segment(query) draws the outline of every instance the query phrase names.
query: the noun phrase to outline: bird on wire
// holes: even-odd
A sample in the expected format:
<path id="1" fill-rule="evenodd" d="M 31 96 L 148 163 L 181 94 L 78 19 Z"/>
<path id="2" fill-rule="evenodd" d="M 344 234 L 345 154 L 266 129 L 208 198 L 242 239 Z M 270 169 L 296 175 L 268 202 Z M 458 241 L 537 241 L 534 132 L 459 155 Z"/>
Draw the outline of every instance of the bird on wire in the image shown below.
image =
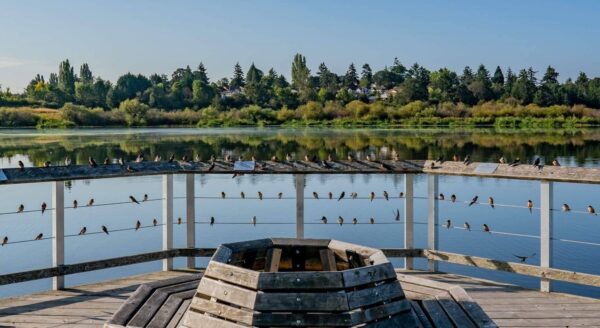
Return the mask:
<path id="1" fill-rule="evenodd" d="M 471 231 L 471 228 L 469 223 L 467 222 L 465 222 L 463 226 L 467 231 Z"/>
<path id="2" fill-rule="evenodd" d="M 85 235 L 87 231 L 87 229 L 85 226 L 83 227 L 82 228 L 78 234 L 79 235 Z"/>
<path id="3" fill-rule="evenodd" d="M 400 213 L 399 209 L 396 209 L 395 214 L 394 212 L 395 217 L 395 221 L 400 221 Z"/>
<path id="4" fill-rule="evenodd" d="M 383 196 L 386 201 L 389 201 L 389 196 L 387 191 L 383 191 Z"/>
<path id="5" fill-rule="evenodd" d="M 404 198 L 404 192 L 400 192 L 399 194 L 399 198 Z"/>
<path id="6" fill-rule="evenodd" d="M 76 209 L 78 206 L 78 201 L 77 200 L 73 200 L 73 209 Z"/>
<path id="7" fill-rule="evenodd" d="M 210 222 L 210 226 L 213 226 L 215 222 L 215 218 L 212 216 L 211 215 Z"/>
<path id="8" fill-rule="evenodd" d="M 148 194 L 144 194 L 143 196 L 143 200 L 141 201 L 145 202 L 148 201 L 149 197 Z"/>
<path id="9" fill-rule="evenodd" d="M 488 199 L 488 204 L 489 204 L 491 208 L 495 208 L 494 200 L 493 197 L 490 196 Z"/>
<path id="10" fill-rule="evenodd" d="M 23 162 L 19 160 L 18 163 L 18 164 L 20 171 L 23 171 L 25 167 Z"/>
<path id="11" fill-rule="evenodd" d="M 344 222 L 344 218 L 340 216 L 338 218 L 338 223 L 341 227 L 342 226 Z"/>
<path id="12" fill-rule="evenodd" d="M 487 224 L 483 224 L 483 231 L 486 232 L 491 232 L 491 231 L 488 225 Z"/>
<path id="13" fill-rule="evenodd" d="M 528 200 L 527 203 L 527 208 L 528 208 L 530 213 L 532 213 L 533 205 L 533 204 L 532 200 Z"/>
<path id="14" fill-rule="evenodd" d="M 139 204 L 141 203 L 133 196 L 131 195 L 130 194 L 129 199 L 130 199 L 132 203 Z"/>
<path id="15" fill-rule="evenodd" d="M 240 193 L 240 195 L 241 199 L 245 199 L 245 194 L 242 190 Z"/>
<path id="16" fill-rule="evenodd" d="M 376 193 L 372 192 L 370 194 L 370 201 L 373 201 L 375 198 L 375 194 Z"/>
<path id="17" fill-rule="evenodd" d="M 352 223 L 354 225 L 358 224 L 358 220 L 355 216 L 355 218 L 353 218 Z"/>
<path id="18" fill-rule="evenodd" d="M 141 227 L 141 223 L 138 219 L 135 226 L 135 231 L 138 231 Z"/>
<path id="19" fill-rule="evenodd" d="M 341 201 L 345 196 L 345 192 L 343 191 L 338 198 L 338 201 Z"/>
<path id="20" fill-rule="evenodd" d="M 474 196 L 472 200 L 470 202 L 468 206 L 472 206 L 472 205 L 477 203 L 478 199 L 478 196 Z"/>
<path id="21" fill-rule="evenodd" d="M 182 222 L 182 218 L 180 217 L 178 217 L 177 223 L 179 226 Z"/>
<path id="22" fill-rule="evenodd" d="M 452 194 L 450 198 L 452 203 L 455 203 L 457 199 L 456 195 L 454 194 Z"/>
<path id="23" fill-rule="evenodd" d="M 263 200 L 263 196 L 262 192 L 258 191 L 257 194 L 259 200 Z"/>
<path id="24" fill-rule="evenodd" d="M 317 192 L 313 191 L 312 194 L 314 199 L 319 199 L 319 196 Z"/>
<path id="25" fill-rule="evenodd" d="M 1 247 L 2 246 L 6 246 L 4 245 L 8 244 L 8 238 L 6 235 L 3 239 Z"/>
<path id="26" fill-rule="evenodd" d="M 221 194 L 221 198 L 224 199 L 226 198 L 226 193 L 222 191 Z"/>
<path id="27" fill-rule="evenodd" d="M 375 222 L 375 220 L 372 216 L 370 219 L 370 224 L 374 224 Z"/>
<path id="28" fill-rule="evenodd" d="M 153 226 L 157 226 L 158 222 L 159 221 L 155 218 L 154 217 L 152 223 L 153 221 Z"/>
<path id="29" fill-rule="evenodd" d="M 107 227 L 103 225 L 102 226 L 101 228 L 102 230 L 105 234 L 109 235 L 109 232 Z"/>
<path id="30" fill-rule="evenodd" d="M 438 197 L 438 199 L 443 201 L 445 198 L 444 194 L 442 193 L 440 193 Z"/>
<path id="31" fill-rule="evenodd" d="M 94 204 L 94 199 L 92 198 L 88 201 L 87 206 L 93 206 Z"/>
<path id="32" fill-rule="evenodd" d="M 47 205 L 44 201 L 41 205 L 41 214 L 43 215 L 47 208 Z"/>
<path id="33" fill-rule="evenodd" d="M 328 197 L 330 200 L 333 199 L 333 193 L 332 192 L 328 192 Z"/>
<path id="34" fill-rule="evenodd" d="M 594 207 L 592 205 L 588 205 L 587 209 L 588 213 L 595 215 L 596 215 L 596 213 Z"/>
<path id="35" fill-rule="evenodd" d="M 565 203 L 562 206 L 562 211 L 563 211 L 567 212 L 571 210 L 569 205 Z"/>
<path id="36" fill-rule="evenodd" d="M 280 191 L 278 194 L 278 199 L 282 199 L 283 195 L 282 191 L 281 193 Z"/>
<path id="37" fill-rule="evenodd" d="M 353 199 L 357 199 L 358 195 L 358 193 L 356 192 L 352 192 L 351 194 L 351 198 Z"/>
<path id="38" fill-rule="evenodd" d="M 321 221 L 323 224 L 327 224 L 328 220 L 326 216 L 322 216 Z"/>
<path id="39" fill-rule="evenodd" d="M 447 219 L 445 224 L 445 228 L 448 229 L 452 228 L 451 227 L 451 220 L 449 219 Z"/>
<path id="40" fill-rule="evenodd" d="M 520 262 L 526 262 L 526 261 L 528 258 L 533 257 L 537 254 L 535 253 L 532 254 L 528 256 L 525 256 L 513 254 L 513 256 L 514 256 L 520 260 Z"/>
<path id="41" fill-rule="evenodd" d="M 42 240 L 43 238 L 43 233 L 39 233 L 34 240 Z"/>
<path id="42" fill-rule="evenodd" d="M 23 212 L 25 208 L 23 204 L 20 204 L 17 210 L 17 213 L 21 213 Z"/>
<path id="43" fill-rule="evenodd" d="M 256 216 L 253 216 L 252 221 L 253 226 L 256 226 L 257 220 Z"/>

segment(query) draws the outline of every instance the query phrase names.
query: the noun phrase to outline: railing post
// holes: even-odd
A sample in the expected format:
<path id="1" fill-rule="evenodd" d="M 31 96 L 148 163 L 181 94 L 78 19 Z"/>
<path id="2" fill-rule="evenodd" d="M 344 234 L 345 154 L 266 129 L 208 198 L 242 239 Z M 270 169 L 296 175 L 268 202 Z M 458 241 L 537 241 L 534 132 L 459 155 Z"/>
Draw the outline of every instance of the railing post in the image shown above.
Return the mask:
<path id="1" fill-rule="evenodd" d="M 186 216 L 187 234 L 186 239 L 188 248 L 196 248 L 195 242 L 196 236 L 195 226 L 196 228 L 195 221 L 195 174 L 186 174 Z M 187 267 L 191 269 L 195 268 L 196 264 L 196 257 L 187 257 Z"/>
<path id="2" fill-rule="evenodd" d="M 428 225 L 427 229 L 428 233 L 428 241 L 427 246 L 429 250 L 438 250 L 438 228 L 439 230 L 438 221 L 438 215 L 439 217 L 438 208 L 438 176 L 434 174 L 428 174 L 427 177 L 428 210 Z M 434 272 L 438 270 L 438 265 L 437 261 L 432 260 L 428 260 L 428 270 Z"/>
<path id="3" fill-rule="evenodd" d="M 163 189 L 162 220 L 163 225 L 162 230 L 162 249 L 165 250 L 173 249 L 173 174 L 165 174 L 163 177 Z M 173 269 L 173 258 L 167 258 L 163 260 L 163 271 L 168 271 Z"/>
<path id="4" fill-rule="evenodd" d="M 552 202 L 553 198 L 553 182 L 547 181 L 541 181 L 540 188 L 540 266 L 543 268 L 551 268 L 553 264 L 552 257 L 553 249 L 552 245 L 553 227 Z M 548 292 L 552 291 L 552 285 L 550 280 L 546 278 L 541 278 L 540 285 L 540 290 L 543 292 Z"/>
<path id="5" fill-rule="evenodd" d="M 414 232 L 414 212 L 413 189 L 413 174 L 404 174 L 404 222 L 405 220 L 404 229 L 404 249 L 411 249 L 415 246 L 413 244 L 414 240 L 413 236 Z M 405 270 L 412 270 L 414 261 L 412 257 L 405 257 Z"/>
<path id="6" fill-rule="evenodd" d="M 304 174 L 296 174 L 295 177 L 296 201 L 296 238 L 303 239 L 304 237 L 304 198 L 305 178 Z"/>
<path id="7" fill-rule="evenodd" d="M 52 181 L 52 206 L 53 210 L 52 215 L 52 233 L 53 237 L 52 242 L 52 263 L 54 267 L 60 266 L 64 264 L 65 253 L 64 248 L 64 181 Z M 53 290 L 59 290 L 64 288 L 64 276 L 53 277 Z"/>

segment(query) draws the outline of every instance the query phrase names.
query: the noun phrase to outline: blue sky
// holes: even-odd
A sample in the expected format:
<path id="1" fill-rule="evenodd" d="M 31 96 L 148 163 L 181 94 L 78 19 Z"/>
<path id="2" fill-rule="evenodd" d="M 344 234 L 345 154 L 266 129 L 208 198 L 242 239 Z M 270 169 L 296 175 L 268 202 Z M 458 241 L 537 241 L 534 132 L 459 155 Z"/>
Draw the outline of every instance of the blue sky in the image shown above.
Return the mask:
<path id="1" fill-rule="evenodd" d="M 305 55 L 312 71 L 323 61 L 334 71 L 342 74 L 351 62 L 361 65 L 367 61 L 376 70 L 390 64 L 396 56 L 406 65 L 417 62 L 431 69 L 446 66 L 459 72 L 466 65 L 476 66 L 483 62 L 491 71 L 497 65 L 517 69 L 530 66 L 541 72 L 550 63 L 559 70 L 562 79 L 585 71 L 591 76 L 600 76 L 600 0 L 504 0 L 500 1 L 464 0 L 367 1 L 339 0 L 192 1 L 118 0 L 2 0 L 0 8 L 0 84 L 20 92 L 36 73 L 48 74 L 57 70 L 59 61 L 68 57 L 77 68 L 83 62 L 88 62 L 95 74 L 114 81 L 121 73 L 129 72 L 148 74 L 156 72 L 170 74 L 175 68 L 204 62 L 212 79 L 229 76 L 237 60 L 245 70 L 254 61 L 263 71 L 271 67 L 289 77 L 292 56 L 298 52 Z"/>

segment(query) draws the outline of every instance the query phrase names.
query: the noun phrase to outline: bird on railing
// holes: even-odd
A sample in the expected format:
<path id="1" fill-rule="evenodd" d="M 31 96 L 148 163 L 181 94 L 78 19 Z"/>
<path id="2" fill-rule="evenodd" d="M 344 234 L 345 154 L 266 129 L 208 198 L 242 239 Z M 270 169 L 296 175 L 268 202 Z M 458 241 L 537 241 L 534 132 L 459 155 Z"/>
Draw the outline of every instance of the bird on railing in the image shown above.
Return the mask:
<path id="1" fill-rule="evenodd" d="M 134 196 L 130 195 L 129 198 L 130 199 L 132 203 L 140 204 L 140 203 Z"/>
<path id="2" fill-rule="evenodd" d="M 571 210 L 569 205 L 565 203 L 562 206 L 562 211 L 563 211 L 567 212 Z"/>
<path id="3" fill-rule="evenodd" d="M 321 220 L 323 224 L 327 224 L 328 220 L 326 216 L 322 216 Z"/>
<path id="4" fill-rule="evenodd" d="M 87 229 L 85 226 L 83 227 L 82 228 L 78 234 L 79 235 L 85 235 L 87 231 Z"/>
<path id="5" fill-rule="evenodd" d="M 498 161 L 500 164 L 505 164 L 506 161 L 504 157 L 505 156 L 501 156 Z"/>
<path id="6" fill-rule="evenodd" d="M 153 221 L 153 226 L 157 226 L 158 222 L 159 221 L 155 218 L 154 217 L 152 223 Z"/>
<path id="7" fill-rule="evenodd" d="M 226 198 L 226 193 L 225 192 L 221 192 L 221 198 L 224 199 Z"/>
<path id="8" fill-rule="evenodd" d="M 94 204 L 94 199 L 92 198 L 88 201 L 87 206 L 93 206 Z"/>
<path id="9" fill-rule="evenodd" d="M 43 237 L 43 233 L 39 233 L 34 240 L 42 240 Z"/>
<path id="10" fill-rule="evenodd" d="M 453 158 L 452 156 L 453 161 L 458 162 L 456 161 L 460 161 L 460 157 L 458 155 L 454 154 L 453 153 Z"/>
<path id="11" fill-rule="evenodd" d="M 245 194 L 242 190 L 240 193 L 240 195 L 241 199 L 245 199 Z"/>
<path id="12" fill-rule="evenodd" d="M 464 227 L 467 231 L 471 231 L 471 228 L 469 223 L 467 222 L 465 222 L 463 226 L 464 226 Z"/>
<path id="13" fill-rule="evenodd" d="M 169 158 L 168 163 L 170 163 L 174 162 L 175 158 L 175 154 L 171 154 L 171 156 Z"/>
<path id="14" fill-rule="evenodd" d="M 341 227 L 342 226 L 344 222 L 344 218 L 341 216 L 339 216 L 338 219 L 338 223 Z"/>
<path id="15" fill-rule="evenodd" d="M 444 161 L 444 159 L 443 155 L 441 155 L 436 158 L 436 162 L 440 163 L 441 165 Z"/>
<path id="16" fill-rule="evenodd" d="M 373 192 L 371 192 L 370 195 L 370 201 L 373 201 L 375 197 L 375 193 Z"/>
<path id="17" fill-rule="evenodd" d="M 124 166 L 125 162 L 124 162 L 123 158 L 119 158 L 117 161 L 117 162 L 120 166 Z"/>
<path id="18" fill-rule="evenodd" d="M 274 154 L 271 158 L 271 161 L 276 162 L 278 161 L 278 157 L 275 155 Z"/>
<path id="19" fill-rule="evenodd" d="M 126 169 L 127 171 L 127 172 L 131 173 L 136 171 L 134 168 L 129 165 L 128 165 Z"/>
<path id="20" fill-rule="evenodd" d="M 519 165 L 520 163 L 520 158 L 518 157 L 514 159 L 509 166 L 511 167 L 515 167 Z"/>
<path id="21" fill-rule="evenodd" d="M 435 164 L 436 163 L 432 161 L 430 164 L 430 168 L 433 169 L 437 168 L 436 167 Z"/>
<path id="22" fill-rule="evenodd" d="M 23 162 L 19 160 L 18 163 L 19 168 L 22 172 L 23 171 L 25 167 Z"/>
<path id="23" fill-rule="evenodd" d="M 490 196 L 488 199 L 488 204 L 489 204 L 491 208 L 495 208 L 494 200 L 493 197 Z"/>
<path id="24" fill-rule="evenodd" d="M 395 214 L 394 212 L 395 216 L 395 221 L 400 221 L 400 213 L 399 209 L 396 209 Z"/>
<path id="25" fill-rule="evenodd" d="M 73 200 L 73 209 L 76 209 L 78 206 L 78 201 L 77 200 Z"/>
<path id="26" fill-rule="evenodd" d="M 64 165 L 66 166 L 70 166 L 72 162 L 71 163 L 71 159 L 70 157 L 66 157 L 64 161 Z"/>
<path id="27" fill-rule="evenodd" d="M 533 205 L 533 204 L 532 200 L 528 200 L 527 203 L 527 208 L 528 208 L 530 213 L 532 213 Z"/>
<path id="28" fill-rule="evenodd" d="M 313 191 L 312 194 L 314 199 L 319 199 L 319 196 L 317 192 Z"/>
<path id="29" fill-rule="evenodd" d="M 292 156 L 288 153 L 286 153 L 285 160 L 289 162 L 293 160 Z"/>
<path id="30" fill-rule="evenodd" d="M 25 208 L 23 204 L 20 204 L 17 210 L 17 213 L 21 213 L 23 212 Z"/>
<path id="31" fill-rule="evenodd" d="M 463 164 L 468 166 L 471 162 L 471 160 L 470 155 L 466 155 L 463 161 Z"/>
<path id="32" fill-rule="evenodd" d="M 160 162 L 161 160 L 161 156 L 157 154 L 156 156 L 155 154 L 154 161 L 155 162 Z"/>
<path id="33" fill-rule="evenodd" d="M 370 221 L 370 224 L 375 224 L 375 220 L 372 216 L 369 221 Z"/>
<path id="34" fill-rule="evenodd" d="M 209 165 L 209 166 L 207 170 L 209 172 L 213 171 L 213 168 L 214 170 L 216 164 L 213 162 Z"/>
<path id="35" fill-rule="evenodd" d="M 331 169 L 332 167 L 327 161 L 323 160 L 321 162 L 321 166 L 326 169 Z"/>
<path id="36" fill-rule="evenodd" d="M 513 254 L 513 256 L 514 256 L 520 260 L 520 262 L 526 262 L 526 261 L 528 258 L 533 257 L 537 254 L 536 253 L 532 253 L 534 254 L 528 256 L 524 256 Z"/>
<path id="37" fill-rule="evenodd" d="M 180 217 L 178 217 L 177 223 L 179 226 L 182 222 L 182 218 Z"/>
<path id="38" fill-rule="evenodd" d="M 338 201 L 340 201 L 345 197 L 345 193 L 343 190 L 338 198 Z"/>
<path id="39" fill-rule="evenodd" d="M 448 229 L 452 228 L 451 227 L 451 220 L 449 219 L 447 219 L 445 224 L 445 228 Z"/>
<path id="40" fill-rule="evenodd" d="M 356 192 L 352 192 L 351 194 L 351 198 L 353 199 L 357 199 L 358 195 L 358 193 Z"/>
<path id="41" fill-rule="evenodd" d="M 138 231 L 141 227 L 141 223 L 138 219 L 135 226 L 135 231 Z"/>
<path id="42" fill-rule="evenodd" d="M 141 163 L 144 161 L 144 157 L 143 154 L 140 153 L 136 158 L 135 162 L 137 163 Z"/>
<path id="43" fill-rule="evenodd" d="M 187 155 L 183 155 L 182 158 L 182 160 L 180 160 L 184 163 L 187 163 L 188 161 L 188 157 Z"/>
<path id="44" fill-rule="evenodd" d="M 328 197 L 330 200 L 333 199 L 333 193 L 332 192 L 328 192 Z"/>
<path id="45" fill-rule="evenodd" d="M 468 206 L 472 206 L 472 205 L 477 203 L 478 199 L 478 196 L 476 196 L 478 195 L 474 196 L 472 200 L 470 202 Z"/>
<path id="46" fill-rule="evenodd" d="M 144 194 L 143 196 L 143 200 L 141 201 L 145 202 L 148 201 L 149 197 L 148 194 Z"/>
<path id="47" fill-rule="evenodd" d="M 41 214 L 43 215 L 47 208 L 47 205 L 44 201 L 41 205 Z"/>
<path id="48" fill-rule="evenodd" d="M 94 158 L 91 156 L 88 157 L 88 162 L 91 167 L 97 167 L 98 165 Z"/>
<path id="49" fill-rule="evenodd" d="M 387 191 L 383 191 L 383 196 L 386 201 L 389 201 L 389 196 Z"/>
<path id="50" fill-rule="evenodd" d="M 560 166 L 560 164 L 557 159 L 553 159 L 552 161 L 552 165 L 555 166 Z"/>
<path id="51" fill-rule="evenodd" d="M 210 226 L 213 226 L 215 222 L 215 219 L 212 215 L 210 218 Z"/>
<path id="52" fill-rule="evenodd" d="M 278 199 L 282 199 L 283 195 L 282 191 L 281 193 L 280 191 L 278 194 Z"/>
<path id="53" fill-rule="evenodd" d="M 257 220 L 256 216 L 253 216 L 252 221 L 251 221 L 253 226 L 256 226 Z"/>
<path id="54" fill-rule="evenodd" d="M 452 194 L 450 198 L 452 203 L 455 203 L 457 198 L 455 194 Z"/>
<path id="55" fill-rule="evenodd" d="M 107 157 L 105 157 L 103 164 L 104 165 L 109 165 L 110 163 L 110 159 Z"/>
<path id="56" fill-rule="evenodd" d="M 367 154 L 365 158 L 367 162 L 368 161 L 369 162 L 374 160 L 374 154 L 373 156 L 368 154 Z"/>
<path id="57" fill-rule="evenodd" d="M 442 193 L 440 193 L 438 197 L 438 199 L 443 201 L 445 198 L 444 194 Z"/>
<path id="58" fill-rule="evenodd" d="M 540 169 L 543 167 L 540 165 L 541 161 L 541 160 L 538 156 L 534 161 L 532 165 L 532 166 L 536 168 Z"/>
<path id="59" fill-rule="evenodd" d="M 6 246 L 4 245 L 8 244 L 8 238 L 6 235 L 3 239 L 1 247 L 2 246 Z"/>
<path id="60" fill-rule="evenodd" d="M 109 235 L 109 232 L 107 227 L 103 225 L 102 226 L 101 228 L 102 230 L 105 234 Z"/>
<path id="61" fill-rule="evenodd" d="M 491 232 L 491 231 L 488 225 L 487 224 L 483 224 L 483 231 L 486 232 Z"/>
<path id="62" fill-rule="evenodd" d="M 392 156 L 392 159 L 395 161 L 399 161 L 400 159 L 400 157 L 398 153 L 394 152 Z"/>
<path id="63" fill-rule="evenodd" d="M 51 162 L 50 161 L 46 161 L 46 163 L 45 161 L 43 165 L 45 169 L 46 168 L 47 168 L 51 166 Z"/>
<path id="64" fill-rule="evenodd" d="M 332 162 L 335 160 L 333 155 L 330 153 L 328 153 L 327 157 L 327 161 Z"/>
<path id="65" fill-rule="evenodd" d="M 262 192 L 258 191 L 257 194 L 259 200 L 263 200 L 263 196 Z"/>
<path id="66" fill-rule="evenodd" d="M 358 220 L 355 216 L 352 221 L 353 226 L 354 225 L 358 224 Z"/>
<path id="67" fill-rule="evenodd" d="M 587 209 L 588 213 L 596 215 L 596 213 L 594 207 L 592 205 L 588 205 Z"/>
<path id="68" fill-rule="evenodd" d="M 351 162 L 355 161 L 354 160 L 354 156 L 353 155 L 349 153 L 347 156 L 347 160 Z"/>

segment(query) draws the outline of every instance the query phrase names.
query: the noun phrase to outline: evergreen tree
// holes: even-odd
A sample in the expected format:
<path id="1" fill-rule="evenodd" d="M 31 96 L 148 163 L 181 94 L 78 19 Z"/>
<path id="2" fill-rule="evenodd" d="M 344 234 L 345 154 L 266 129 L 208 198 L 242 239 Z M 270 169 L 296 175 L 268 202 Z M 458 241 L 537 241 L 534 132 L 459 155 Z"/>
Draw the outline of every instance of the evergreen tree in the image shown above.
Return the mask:
<path id="1" fill-rule="evenodd" d="M 474 77 L 468 87 L 477 101 L 487 101 L 493 98 L 491 82 L 488 71 L 484 65 L 480 65 Z"/>
<path id="2" fill-rule="evenodd" d="M 507 73 L 504 91 L 504 95 L 508 96 L 512 96 L 512 90 L 517 79 L 516 75 L 513 72 L 509 66 Z"/>
<path id="3" fill-rule="evenodd" d="M 193 72 L 194 78 L 195 80 L 199 80 L 205 84 L 209 85 L 209 79 L 204 65 L 201 61 L 196 71 Z"/>
<path id="4" fill-rule="evenodd" d="M 49 85 L 56 87 L 58 86 L 58 77 L 56 73 L 50 73 L 48 81 Z"/>
<path id="5" fill-rule="evenodd" d="M 495 84 L 502 85 L 504 85 L 504 75 L 500 66 L 497 66 L 493 76 L 491 79 L 491 82 Z"/>
<path id="6" fill-rule="evenodd" d="M 522 69 L 519 73 L 518 77 L 512 89 L 511 95 L 516 99 L 523 105 L 530 104 L 533 100 L 536 90 L 536 86 L 535 71 L 531 68 L 527 69 L 529 70 Z"/>
<path id="7" fill-rule="evenodd" d="M 87 63 L 83 63 L 80 68 L 80 72 L 79 77 L 81 82 L 85 84 L 89 84 L 93 83 L 93 75 Z"/>
<path id="8" fill-rule="evenodd" d="M 307 66 L 306 62 L 306 58 L 302 55 L 298 53 L 294 57 L 292 65 L 291 73 L 292 77 L 292 85 L 298 92 L 300 100 L 304 102 L 314 99 L 315 94 L 312 86 L 310 75 L 310 71 Z"/>
<path id="9" fill-rule="evenodd" d="M 473 82 L 474 78 L 473 72 L 469 66 L 466 66 L 463 71 L 463 73 L 458 81 L 460 82 L 457 91 L 457 96 L 459 101 L 468 105 L 474 105 L 477 101 L 471 90 L 469 89 L 469 85 Z"/>
<path id="10" fill-rule="evenodd" d="M 370 88 L 370 87 L 373 82 L 373 75 L 372 70 L 369 64 L 365 63 L 362 67 L 360 86 L 363 88 Z"/>
<path id="11" fill-rule="evenodd" d="M 352 90 L 356 90 L 358 86 L 359 82 L 357 72 L 355 67 L 353 63 L 351 63 L 344 77 L 344 84 L 343 82 L 344 87 Z"/>
<path id="12" fill-rule="evenodd" d="M 59 66 L 58 83 L 59 88 L 69 96 L 75 96 L 75 81 L 76 79 L 73 68 L 70 64 L 68 59 L 62 62 L 61 62 Z"/>
<path id="13" fill-rule="evenodd" d="M 230 82 L 228 87 L 232 90 L 238 90 L 246 85 L 245 84 L 245 83 L 243 71 L 239 63 L 239 62 L 235 64 L 233 77 Z"/>

